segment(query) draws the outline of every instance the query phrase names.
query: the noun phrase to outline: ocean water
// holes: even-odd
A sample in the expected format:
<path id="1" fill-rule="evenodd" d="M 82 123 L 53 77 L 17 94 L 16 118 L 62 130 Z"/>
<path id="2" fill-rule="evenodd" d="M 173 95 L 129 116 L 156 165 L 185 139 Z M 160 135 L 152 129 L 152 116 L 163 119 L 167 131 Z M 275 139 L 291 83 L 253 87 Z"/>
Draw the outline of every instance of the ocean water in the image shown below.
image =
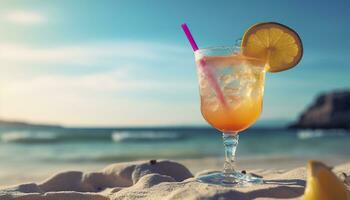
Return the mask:
<path id="1" fill-rule="evenodd" d="M 23 163 L 34 166 L 43 163 L 107 163 L 145 159 L 179 159 L 213 157 L 223 156 L 223 148 L 221 134 L 212 128 L 170 128 L 101 129 L 58 128 L 54 129 L 0 129 L 0 161 L 2 165 L 13 166 Z M 328 156 L 350 158 L 350 132 L 339 130 L 329 130 L 303 131 L 273 128 L 253 128 L 241 133 L 237 153 L 239 158 L 244 158 L 278 156 L 313 158 Z"/>

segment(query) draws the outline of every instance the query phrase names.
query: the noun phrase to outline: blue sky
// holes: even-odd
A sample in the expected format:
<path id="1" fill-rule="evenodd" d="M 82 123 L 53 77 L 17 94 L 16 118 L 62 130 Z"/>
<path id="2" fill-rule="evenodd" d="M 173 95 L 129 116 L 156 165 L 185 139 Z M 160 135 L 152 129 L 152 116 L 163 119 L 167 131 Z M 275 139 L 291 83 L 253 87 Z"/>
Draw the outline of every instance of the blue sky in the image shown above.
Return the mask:
<path id="1" fill-rule="evenodd" d="M 4 118 L 43 122 L 58 123 L 71 126 L 185 125 L 195 125 L 206 124 L 200 115 L 196 73 L 191 49 L 180 28 L 181 23 L 187 22 L 200 47 L 227 45 L 233 45 L 236 39 L 241 38 L 246 29 L 257 22 L 274 21 L 285 24 L 295 29 L 301 36 L 304 46 L 304 58 L 295 69 L 276 74 L 268 74 L 266 83 L 264 109 L 261 119 L 283 119 L 294 120 L 319 92 L 350 87 L 350 69 L 347 59 L 350 54 L 350 29 L 348 25 L 350 2 L 346 1 L 276 1 L 172 1 L 148 1 L 144 0 L 132 1 L 69 1 L 9 0 L 1 2 L 0 11 L 0 117 Z"/>

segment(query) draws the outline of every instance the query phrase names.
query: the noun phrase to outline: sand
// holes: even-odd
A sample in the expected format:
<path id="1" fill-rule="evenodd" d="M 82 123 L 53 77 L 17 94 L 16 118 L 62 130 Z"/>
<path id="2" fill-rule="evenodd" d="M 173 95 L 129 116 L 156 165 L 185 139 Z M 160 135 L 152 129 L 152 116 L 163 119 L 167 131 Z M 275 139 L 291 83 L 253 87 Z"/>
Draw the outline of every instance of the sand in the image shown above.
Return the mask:
<path id="1" fill-rule="evenodd" d="M 16 165 L 6 165 L 6 163 L 0 163 L 0 188 L 23 183 L 34 182 L 41 182 L 53 174 L 64 171 L 71 171 L 94 172 L 99 171 L 112 163 L 106 162 L 41 162 L 34 166 L 32 165 L 27 165 L 23 162 Z M 250 170 L 255 169 L 290 170 L 299 167 L 305 166 L 308 158 L 297 157 L 281 155 L 274 155 L 272 156 L 259 156 L 238 158 L 237 165 L 238 169 Z M 174 160 L 184 165 L 194 174 L 195 174 L 204 170 L 218 170 L 222 169 L 224 157 L 204 157 L 204 158 L 182 159 Z M 350 161 L 348 156 L 334 156 L 330 157 L 324 156 L 322 157 L 313 159 L 319 159 L 331 166 L 339 165 Z"/>
<path id="2" fill-rule="evenodd" d="M 215 199 L 221 200 L 230 199 L 299 199 L 303 193 L 305 186 L 306 170 L 303 166 L 289 170 L 248 170 L 249 173 L 254 173 L 263 176 L 266 182 L 265 184 L 252 186 L 248 187 L 234 188 L 210 185 L 204 184 L 196 181 L 195 176 L 183 165 L 173 161 L 163 160 L 159 160 L 153 164 L 148 161 L 130 162 L 113 164 L 98 172 L 84 173 L 80 171 L 66 171 L 57 174 L 40 183 L 28 183 L 0 189 L 0 200 L 8 200 L 12 199 L 21 200 L 112 200 L 146 199 L 153 200 L 161 199 L 170 200 L 190 199 L 188 200 L 206 199 L 204 200 Z M 343 172 L 350 173 L 350 163 L 345 163 L 335 167 L 334 170 L 337 173 Z"/>

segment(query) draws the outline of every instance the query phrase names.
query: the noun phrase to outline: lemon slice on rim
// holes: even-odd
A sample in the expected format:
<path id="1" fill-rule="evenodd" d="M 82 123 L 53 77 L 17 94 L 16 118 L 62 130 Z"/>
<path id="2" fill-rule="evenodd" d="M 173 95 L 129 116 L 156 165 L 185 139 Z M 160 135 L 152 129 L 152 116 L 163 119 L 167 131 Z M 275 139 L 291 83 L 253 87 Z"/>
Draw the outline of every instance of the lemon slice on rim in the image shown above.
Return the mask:
<path id="1" fill-rule="evenodd" d="M 301 59 L 303 54 L 303 50 L 302 43 L 300 38 L 296 32 L 290 28 L 284 25 L 274 22 L 267 22 L 265 23 L 261 23 L 254 25 L 247 30 L 244 35 L 241 43 L 243 54 L 248 57 L 252 57 L 260 59 L 261 61 L 265 63 L 266 70 L 270 72 L 277 72 L 286 70 L 291 68 L 298 64 Z"/>

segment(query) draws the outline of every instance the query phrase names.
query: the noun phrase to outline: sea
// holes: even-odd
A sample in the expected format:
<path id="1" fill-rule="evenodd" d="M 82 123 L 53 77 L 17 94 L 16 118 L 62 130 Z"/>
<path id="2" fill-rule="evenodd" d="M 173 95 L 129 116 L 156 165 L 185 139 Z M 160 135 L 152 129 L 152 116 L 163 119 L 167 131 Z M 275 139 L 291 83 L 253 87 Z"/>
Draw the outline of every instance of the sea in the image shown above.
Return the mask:
<path id="1" fill-rule="evenodd" d="M 137 160 L 156 159 L 192 159 L 214 157 L 223 157 L 222 134 L 211 127 L 158 127 L 136 128 L 22 128 L 11 127 L 13 128 L 0 128 L 0 180 L 0 184 L 6 179 L 12 179 L 14 175 L 19 180 L 29 173 L 33 176 L 42 169 L 54 166 L 58 169 L 66 169 L 59 166 L 86 166 L 93 165 L 104 166 L 111 163 Z M 237 151 L 238 159 L 246 159 L 258 157 L 265 158 L 276 156 L 308 159 L 331 158 L 340 158 L 350 161 L 350 132 L 345 130 L 298 130 L 279 128 L 253 127 L 241 133 Z"/>

